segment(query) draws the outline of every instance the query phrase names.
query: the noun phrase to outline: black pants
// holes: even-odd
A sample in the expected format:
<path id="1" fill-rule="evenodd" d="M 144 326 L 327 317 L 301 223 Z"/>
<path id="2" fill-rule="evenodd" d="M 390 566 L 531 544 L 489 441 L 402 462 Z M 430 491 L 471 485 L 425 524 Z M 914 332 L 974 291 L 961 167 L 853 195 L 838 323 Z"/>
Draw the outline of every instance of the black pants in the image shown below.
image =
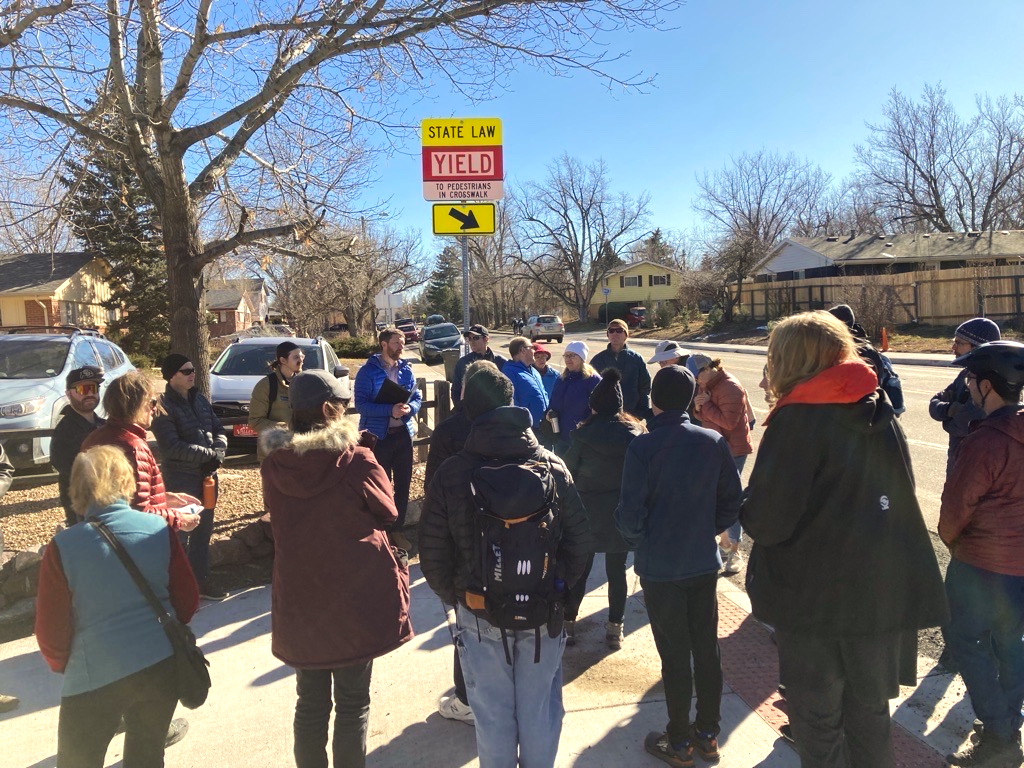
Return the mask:
<path id="1" fill-rule="evenodd" d="M 405 525 L 410 491 L 413 462 L 413 452 L 412 439 L 405 427 L 390 431 L 385 439 L 377 441 L 373 451 L 378 462 L 385 471 L 392 483 L 398 518 L 391 528 L 396 531 L 401 530 Z"/>
<path id="2" fill-rule="evenodd" d="M 626 564 L 629 552 L 605 553 L 605 567 L 608 586 L 608 622 L 622 623 L 627 595 Z M 576 620 L 581 605 L 587 591 L 587 580 L 593 566 L 594 554 L 588 558 L 584 572 L 574 586 L 568 591 L 565 609 L 565 619 Z"/>
<path id="3" fill-rule="evenodd" d="M 689 739 L 690 725 L 689 715 L 691 699 L 696 688 L 696 715 L 693 722 L 698 730 L 717 735 L 720 730 L 720 710 L 723 681 L 720 651 L 717 636 L 718 617 L 717 574 L 709 574 L 679 581 L 659 582 L 640 579 L 651 624 L 652 632 L 662 663 L 662 673 L 669 719 L 666 731 L 674 745 Z"/>
<path id="4" fill-rule="evenodd" d="M 203 509 L 200 514 L 200 523 L 190 532 L 178 531 L 179 541 L 185 550 L 189 562 L 200 589 L 204 588 L 209 578 L 209 551 L 214 525 L 214 519 L 215 509 Z"/>
<path id="5" fill-rule="evenodd" d="M 102 768 L 106 751 L 123 717 L 126 726 L 123 761 L 124 768 L 161 768 L 164 764 L 164 743 L 177 702 L 174 658 L 170 658 L 93 691 L 62 698 L 59 713 L 57 768 Z"/>
<path id="6" fill-rule="evenodd" d="M 297 700 L 294 721 L 294 755 L 297 768 L 327 768 L 329 764 L 326 749 L 332 703 L 335 710 L 334 732 L 332 746 L 333 768 L 361 768 L 365 765 L 366 737 L 370 703 L 371 662 L 330 669 L 296 669 L 297 687 Z"/>
<path id="7" fill-rule="evenodd" d="M 867 766 L 874 768 L 891 768 L 894 764 L 889 706 L 888 699 L 897 695 L 901 635 L 897 633 L 852 639 L 817 637 L 775 629 L 781 679 L 785 684 L 790 721 L 803 768 L 839 768 Z"/>

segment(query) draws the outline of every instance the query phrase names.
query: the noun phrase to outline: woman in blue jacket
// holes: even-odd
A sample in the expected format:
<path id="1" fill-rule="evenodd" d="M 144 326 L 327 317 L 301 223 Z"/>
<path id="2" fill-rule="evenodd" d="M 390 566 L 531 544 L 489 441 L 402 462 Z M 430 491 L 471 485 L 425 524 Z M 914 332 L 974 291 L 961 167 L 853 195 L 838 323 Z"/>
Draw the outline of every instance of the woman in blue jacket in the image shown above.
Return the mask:
<path id="1" fill-rule="evenodd" d="M 574 341 L 569 343 L 563 356 L 565 367 L 553 388 L 549 404 L 548 418 L 557 417 L 559 426 L 555 448 L 556 453 L 563 454 L 568 450 L 572 434 L 579 424 L 591 415 L 589 397 L 602 379 L 588 363 L 589 349 L 586 344 L 580 341 Z"/>

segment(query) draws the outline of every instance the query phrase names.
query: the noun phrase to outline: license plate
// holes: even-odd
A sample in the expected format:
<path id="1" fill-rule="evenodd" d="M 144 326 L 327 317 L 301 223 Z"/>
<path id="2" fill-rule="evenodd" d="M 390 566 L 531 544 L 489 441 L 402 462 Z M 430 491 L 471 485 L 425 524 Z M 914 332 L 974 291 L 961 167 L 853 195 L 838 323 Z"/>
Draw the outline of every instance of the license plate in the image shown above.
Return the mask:
<path id="1" fill-rule="evenodd" d="M 257 437 L 257 433 L 250 427 L 246 424 L 238 424 L 233 426 L 233 435 L 236 437 L 250 437 L 254 438 Z"/>

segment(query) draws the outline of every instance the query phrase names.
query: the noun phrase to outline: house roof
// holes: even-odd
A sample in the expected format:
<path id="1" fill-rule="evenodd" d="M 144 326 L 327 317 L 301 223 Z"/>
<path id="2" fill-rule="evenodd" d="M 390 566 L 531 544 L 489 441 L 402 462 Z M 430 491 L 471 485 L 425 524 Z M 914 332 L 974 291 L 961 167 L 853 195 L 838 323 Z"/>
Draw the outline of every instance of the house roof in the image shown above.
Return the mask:
<path id="1" fill-rule="evenodd" d="M 223 288 L 206 291 L 206 298 L 207 308 L 211 310 L 237 309 L 243 298 L 242 292 L 234 288 Z"/>
<path id="2" fill-rule="evenodd" d="M 17 294 L 52 294 L 64 283 L 97 257 L 93 254 L 82 252 L 56 253 L 0 254 L 0 294 L 6 295 Z"/>
<path id="3" fill-rule="evenodd" d="M 642 261 L 631 262 L 615 268 L 606 273 L 606 276 L 614 275 L 619 273 L 624 272 L 639 266 L 646 266 L 669 271 L 679 274 L 683 274 L 683 271 L 677 268 L 658 263 L 650 260 L 640 260 Z"/>
<path id="4" fill-rule="evenodd" d="M 826 236 L 811 238 L 788 238 L 773 249 L 758 271 L 771 272 L 769 265 L 788 245 L 804 248 L 819 254 L 838 266 L 845 264 L 877 264 L 897 261 L 920 262 L 962 261 L 1024 258 L 1024 230 L 998 230 L 978 233 L 876 234 L 855 236 Z"/>

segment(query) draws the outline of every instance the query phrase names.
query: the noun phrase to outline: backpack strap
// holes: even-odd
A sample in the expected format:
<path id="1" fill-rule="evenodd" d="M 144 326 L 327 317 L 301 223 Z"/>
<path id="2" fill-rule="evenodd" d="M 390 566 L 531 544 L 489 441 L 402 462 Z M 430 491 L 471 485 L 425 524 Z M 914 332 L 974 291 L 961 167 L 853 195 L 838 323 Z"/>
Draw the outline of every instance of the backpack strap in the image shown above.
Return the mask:
<path id="1" fill-rule="evenodd" d="M 271 419 L 271 412 L 273 404 L 277 400 L 279 383 L 278 382 L 276 370 L 272 370 L 268 375 L 269 385 L 268 408 L 266 418 Z"/>

